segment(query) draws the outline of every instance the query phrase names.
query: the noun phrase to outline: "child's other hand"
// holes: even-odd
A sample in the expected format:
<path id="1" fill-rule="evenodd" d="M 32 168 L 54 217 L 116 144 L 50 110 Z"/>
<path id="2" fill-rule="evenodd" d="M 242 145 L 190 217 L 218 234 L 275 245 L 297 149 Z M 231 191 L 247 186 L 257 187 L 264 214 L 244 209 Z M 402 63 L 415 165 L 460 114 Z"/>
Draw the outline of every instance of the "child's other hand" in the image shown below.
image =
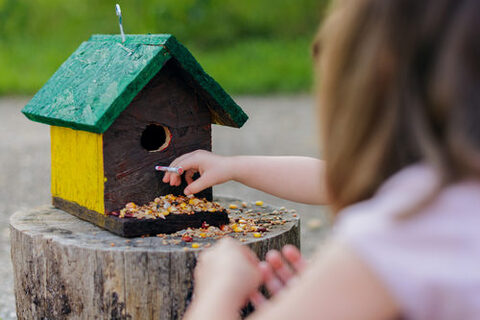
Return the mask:
<path id="1" fill-rule="evenodd" d="M 214 298 L 217 302 L 220 297 L 226 300 L 222 303 L 234 304 L 236 308 L 240 308 L 247 302 L 250 295 L 255 292 L 260 285 L 262 280 L 262 276 L 258 266 L 259 261 L 253 252 L 247 247 L 243 246 L 238 242 L 230 238 L 226 238 L 219 241 L 216 245 L 200 254 L 195 272 L 195 299 L 203 299 Z"/>
<path id="2" fill-rule="evenodd" d="M 174 160 L 170 165 L 172 167 L 182 167 L 185 172 L 185 178 L 189 186 L 184 191 L 185 195 L 195 194 L 207 188 L 217 184 L 220 184 L 232 179 L 232 172 L 230 164 L 231 160 L 230 158 L 217 155 L 207 151 L 202 150 L 198 150 L 193 152 L 185 154 Z M 163 183 L 169 183 L 173 186 L 179 186 L 181 183 L 181 176 L 174 173 L 166 172 L 163 178 Z M 192 180 L 195 173 L 199 173 L 201 177 L 196 180 Z"/>
<path id="3" fill-rule="evenodd" d="M 274 296 L 288 285 L 288 283 L 294 280 L 299 273 L 303 272 L 307 264 L 300 251 L 294 245 L 285 245 L 281 252 L 275 250 L 271 250 L 266 254 L 265 261 L 260 262 L 258 266 L 262 274 L 262 281 L 269 292 L 270 296 Z M 258 308 L 266 301 L 264 297 L 257 294 L 251 296 L 252 303 Z"/>

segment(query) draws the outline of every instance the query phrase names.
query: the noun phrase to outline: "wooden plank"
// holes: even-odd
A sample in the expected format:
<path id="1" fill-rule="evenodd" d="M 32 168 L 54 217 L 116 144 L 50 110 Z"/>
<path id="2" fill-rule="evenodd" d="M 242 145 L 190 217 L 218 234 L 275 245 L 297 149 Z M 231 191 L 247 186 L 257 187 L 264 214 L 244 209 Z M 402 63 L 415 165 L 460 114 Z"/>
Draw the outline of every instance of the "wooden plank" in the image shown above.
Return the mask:
<path id="1" fill-rule="evenodd" d="M 240 128 L 248 120 L 248 116 L 243 111 L 223 89 L 214 79 L 204 72 L 202 68 L 187 49 L 173 37 L 170 37 L 165 44 L 170 52 L 179 63 L 185 71 L 189 73 L 197 84 L 205 94 L 204 96 L 209 98 L 207 103 L 211 109 L 215 123 L 218 124 Z"/>
<path id="2" fill-rule="evenodd" d="M 137 94 L 153 77 L 171 57 L 164 46 L 141 45 L 129 43 L 124 44 L 113 42 L 86 41 L 82 43 L 78 49 L 68 58 L 42 88 L 25 107 L 22 111 L 29 119 L 51 125 L 99 133 L 104 133 L 117 117 L 130 103 Z"/>
<path id="3" fill-rule="evenodd" d="M 53 202 L 56 207 L 65 211 L 79 218 L 90 222 L 115 234 L 125 237 L 133 237 L 145 235 L 155 235 L 160 233 L 169 234 L 187 228 L 199 228 L 205 222 L 212 226 L 221 226 L 229 223 L 228 215 L 226 211 L 218 212 L 198 212 L 192 215 L 182 214 L 172 214 L 165 217 L 165 219 L 145 219 L 121 218 L 109 215 L 103 215 L 80 206 L 75 203 L 58 198 L 54 198 Z"/>
<path id="4" fill-rule="evenodd" d="M 104 173 L 102 144 L 103 139 L 102 135 L 83 131 L 74 130 L 67 128 L 52 126 L 51 131 L 52 171 L 51 169 L 52 192 L 52 197 L 57 197 L 74 202 L 88 209 L 100 213 L 104 213 Z"/>
<path id="5" fill-rule="evenodd" d="M 182 194 L 187 185 L 184 180 L 181 186 L 175 187 L 162 183 L 163 174 L 154 170 L 155 165 L 168 166 L 173 160 L 186 153 L 201 149 L 211 151 L 211 136 L 210 113 L 207 106 L 196 96 L 195 92 L 179 75 L 178 67 L 169 62 L 139 94 L 130 105 L 115 121 L 108 131 L 104 134 L 103 143 L 104 148 L 103 152 L 105 176 L 105 212 L 117 211 L 130 201 L 141 205 L 153 201 L 155 197 L 168 194 Z M 142 147 L 140 139 L 145 129 L 151 124 L 155 124 L 167 127 L 171 133 L 171 143 L 166 149 L 159 152 L 152 152 Z M 209 188 L 197 196 L 211 198 L 212 190 Z"/>

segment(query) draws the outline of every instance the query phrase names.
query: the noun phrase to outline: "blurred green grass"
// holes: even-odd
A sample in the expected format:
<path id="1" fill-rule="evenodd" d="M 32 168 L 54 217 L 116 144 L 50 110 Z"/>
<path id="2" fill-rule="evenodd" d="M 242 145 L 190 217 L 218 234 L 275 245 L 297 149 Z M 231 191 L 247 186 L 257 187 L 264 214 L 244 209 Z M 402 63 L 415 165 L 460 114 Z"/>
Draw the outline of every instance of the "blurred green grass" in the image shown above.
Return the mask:
<path id="1" fill-rule="evenodd" d="M 197 59 L 210 74 L 230 92 L 241 94 L 286 93 L 309 91 L 312 75 L 312 66 L 310 56 L 310 37 L 292 40 L 274 39 L 267 41 L 260 39 L 246 40 L 234 44 L 221 50 L 206 52 L 199 50 L 196 55 Z"/>
<path id="2" fill-rule="evenodd" d="M 242 0 L 130 0 L 121 2 L 126 33 L 172 33 L 187 46 L 207 72 L 217 80 L 230 94 L 252 94 L 304 92 L 310 90 L 311 74 L 310 44 L 328 0 Z M 93 33 L 118 33 L 118 25 L 114 10 L 114 2 L 90 0 L 0 0 L 0 95 L 15 94 L 34 94 L 75 49 Z"/>
<path id="3" fill-rule="evenodd" d="M 290 93 L 309 91 L 311 81 L 311 65 L 309 52 L 310 38 L 301 38 L 294 40 L 275 39 L 267 41 L 260 39 L 249 39 L 227 46 L 213 50 L 202 50 L 201 48 L 189 47 L 193 54 L 208 73 L 213 77 L 230 93 L 237 94 Z M 60 51 L 56 42 L 26 42 L 18 41 L 4 47 L 0 46 L 0 95 L 13 94 L 31 94 L 36 92 L 56 70 L 59 66 L 76 48 L 76 44 L 66 45 Z"/>

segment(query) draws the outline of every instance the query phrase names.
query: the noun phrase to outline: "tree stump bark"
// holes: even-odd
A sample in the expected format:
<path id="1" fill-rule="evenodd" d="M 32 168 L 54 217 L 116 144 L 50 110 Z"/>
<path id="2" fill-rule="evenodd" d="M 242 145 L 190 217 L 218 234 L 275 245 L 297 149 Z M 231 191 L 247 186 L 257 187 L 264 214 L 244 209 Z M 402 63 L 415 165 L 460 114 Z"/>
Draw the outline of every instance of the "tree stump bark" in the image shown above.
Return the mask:
<path id="1" fill-rule="evenodd" d="M 15 213 L 10 219 L 11 235 L 11 252 L 14 271 L 14 279 L 17 315 L 19 319 L 178 319 L 182 317 L 191 299 L 193 287 L 193 272 L 197 256 L 206 245 L 216 240 L 210 239 L 194 239 L 201 245 L 200 249 L 192 249 L 190 244 L 179 240 L 167 242 L 159 237 L 151 237 L 127 239 L 112 234 L 53 207 L 44 207 Z M 257 215 L 261 219 L 268 216 L 279 222 L 260 238 L 254 238 L 252 234 L 235 233 L 234 237 L 242 241 L 262 258 L 268 250 L 280 248 L 286 244 L 300 245 L 299 220 L 293 212 L 280 213 L 274 208 L 267 206 L 259 207 L 252 204 L 242 214 L 238 211 L 231 212 L 230 217 L 234 219 L 246 214 Z M 233 202 L 240 203 L 237 199 L 219 198 L 219 202 L 226 207 Z"/>

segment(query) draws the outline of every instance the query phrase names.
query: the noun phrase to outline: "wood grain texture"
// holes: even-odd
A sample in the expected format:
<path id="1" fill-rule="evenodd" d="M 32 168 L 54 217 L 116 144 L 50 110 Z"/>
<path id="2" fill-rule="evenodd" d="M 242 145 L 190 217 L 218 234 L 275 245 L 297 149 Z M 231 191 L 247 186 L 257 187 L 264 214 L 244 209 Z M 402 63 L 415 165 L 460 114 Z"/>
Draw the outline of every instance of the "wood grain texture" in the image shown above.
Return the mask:
<path id="1" fill-rule="evenodd" d="M 169 51 L 181 65 L 183 69 L 189 73 L 197 84 L 202 88 L 208 97 L 209 102 L 208 105 L 212 112 L 213 118 L 212 116 L 213 123 L 223 125 L 239 128 L 248 120 L 248 116 L 243 111 L 214 79 L 204 72 L 202 68 L 187 49 L 173 37 L 171 37 L 166 41 L 166 45 Z"/>
<path id="2" fill-rule="evenodd" d="M 78 49 L 71 55 L 25 107 L 22 111 L 29 119 L 43 123 L 99 133 L 105 132 L 115 120 L 139 93 L 173 56 L 182 67 L 210 97 L 209 107 L 214 115 L 216 123 L 240 128 L 248 118 L 242 110 L 214 79 L 208 75 L 184 46 L 182 46 L 172 35 L 126 35 L 126 41 L 122 43 L 120 37 L 115 35 L 97 35 L 82 43 Z"/>
<path id="3" fill-rule="evenodd" d="M 170 244 L 166 245 L 162 243 L 162 238 L 155 237 L 126 240 L 96 227 L 50 206 L 16 213 L 10 218 L 12 258 L 14 266 L 14 280 L 18 319 L 180 319 L 190 302 L 193 288 L 193 272 L 198 254 L 202 249 L 191 249 L 189 243 Z M 245 244 L 249 246 L 262 258 L 268 249 L 278 249 L 288 243 L 299 246 L 299 219 L 289 214 L 284 214 L 287 224 L 275 226 L 263 238 L 257 239 L 251 235 L 235 234 L 235 238 L 245 238 Z M 265 206 L 257 209 L 265 215 L 273 211 L 272 207 Z M 201 239 L 197 241 L 203 245 L 214 242 L 212 239 Z M 233 199 L 219 199 L 226 206 Z"/>
<path id="4" fill-rule="evenodd" d="M 118 211 L 129 202 L 144 204 L 161 195 L 171 194 L 182 194 L 186 184 L 185 180 L 180 187 L 172 187 L 162 182 L 163 173 L 155 171 L 155 165 L 167 166 L 176 158 L 184 154 L 199 149 L 211 151 L 211 136 L 210 113 L 207 107 L 199 97 L 194 87 L 189 86 L 182 76 L 181 69 L 174 63 L 170 61 L 139 94 L 132 102 L 130 106 L 119 116 L 103 137 L 104 152 L 103 156 L 106 181 L 105 186 L 105 208 L 106 212 Z M 167 126 L 171 133 L 171 143 L 166 149 L 159 152 L 151 152 L 142 147 L 140 139 L 146 127 L 151 124 Z M 211 187 L 198 195 L 198 197 L 205 197 L 210 200 L 212 196 Z"/>
<path id="5" fill-rule="evenodd" d="M 143 45 L 130 43 L 126 44 L 111 42 L 88 41 L 82 43 L 78 49 L 71 55 L 25 107 L 22 112 L 31 120 L 53 125 L 100 133 L 105 132 L 118 115 L 129 105 L 131 101 L 171 57 L 164 46 Z"/>
<path id="6" fill-rule="evenodd" d="M 130 238 L 145 235 L 155 235 L 160 233 L 169 234 L 187 228 L 200 228 L 204 222 L 212 226 L 219 227 L 228 223 L 229 219 L 226 211 L 213 213 L 207 212 L 199 212 L 193 215 L 177 214 L 171 214 L 162 219 L 137 219 L 119 218 L 114 216 L 101 214 L 94 211 L 85 209 L 77 204 L 58 198 L 53 198 L 53 206 L 67 212 L 81 219 L 92 223 L 119 236 Z"/>
<path id="7" fill-rule="evenodd" d="M 61 127 L 51 126 L 51 185 L 52 197 L 56 197 L 75 202 L 89 210 L 93 210 L 102 214 L 105 212 L 104 207 L 104 172 L 102 142 L 103 135 Z"/>

